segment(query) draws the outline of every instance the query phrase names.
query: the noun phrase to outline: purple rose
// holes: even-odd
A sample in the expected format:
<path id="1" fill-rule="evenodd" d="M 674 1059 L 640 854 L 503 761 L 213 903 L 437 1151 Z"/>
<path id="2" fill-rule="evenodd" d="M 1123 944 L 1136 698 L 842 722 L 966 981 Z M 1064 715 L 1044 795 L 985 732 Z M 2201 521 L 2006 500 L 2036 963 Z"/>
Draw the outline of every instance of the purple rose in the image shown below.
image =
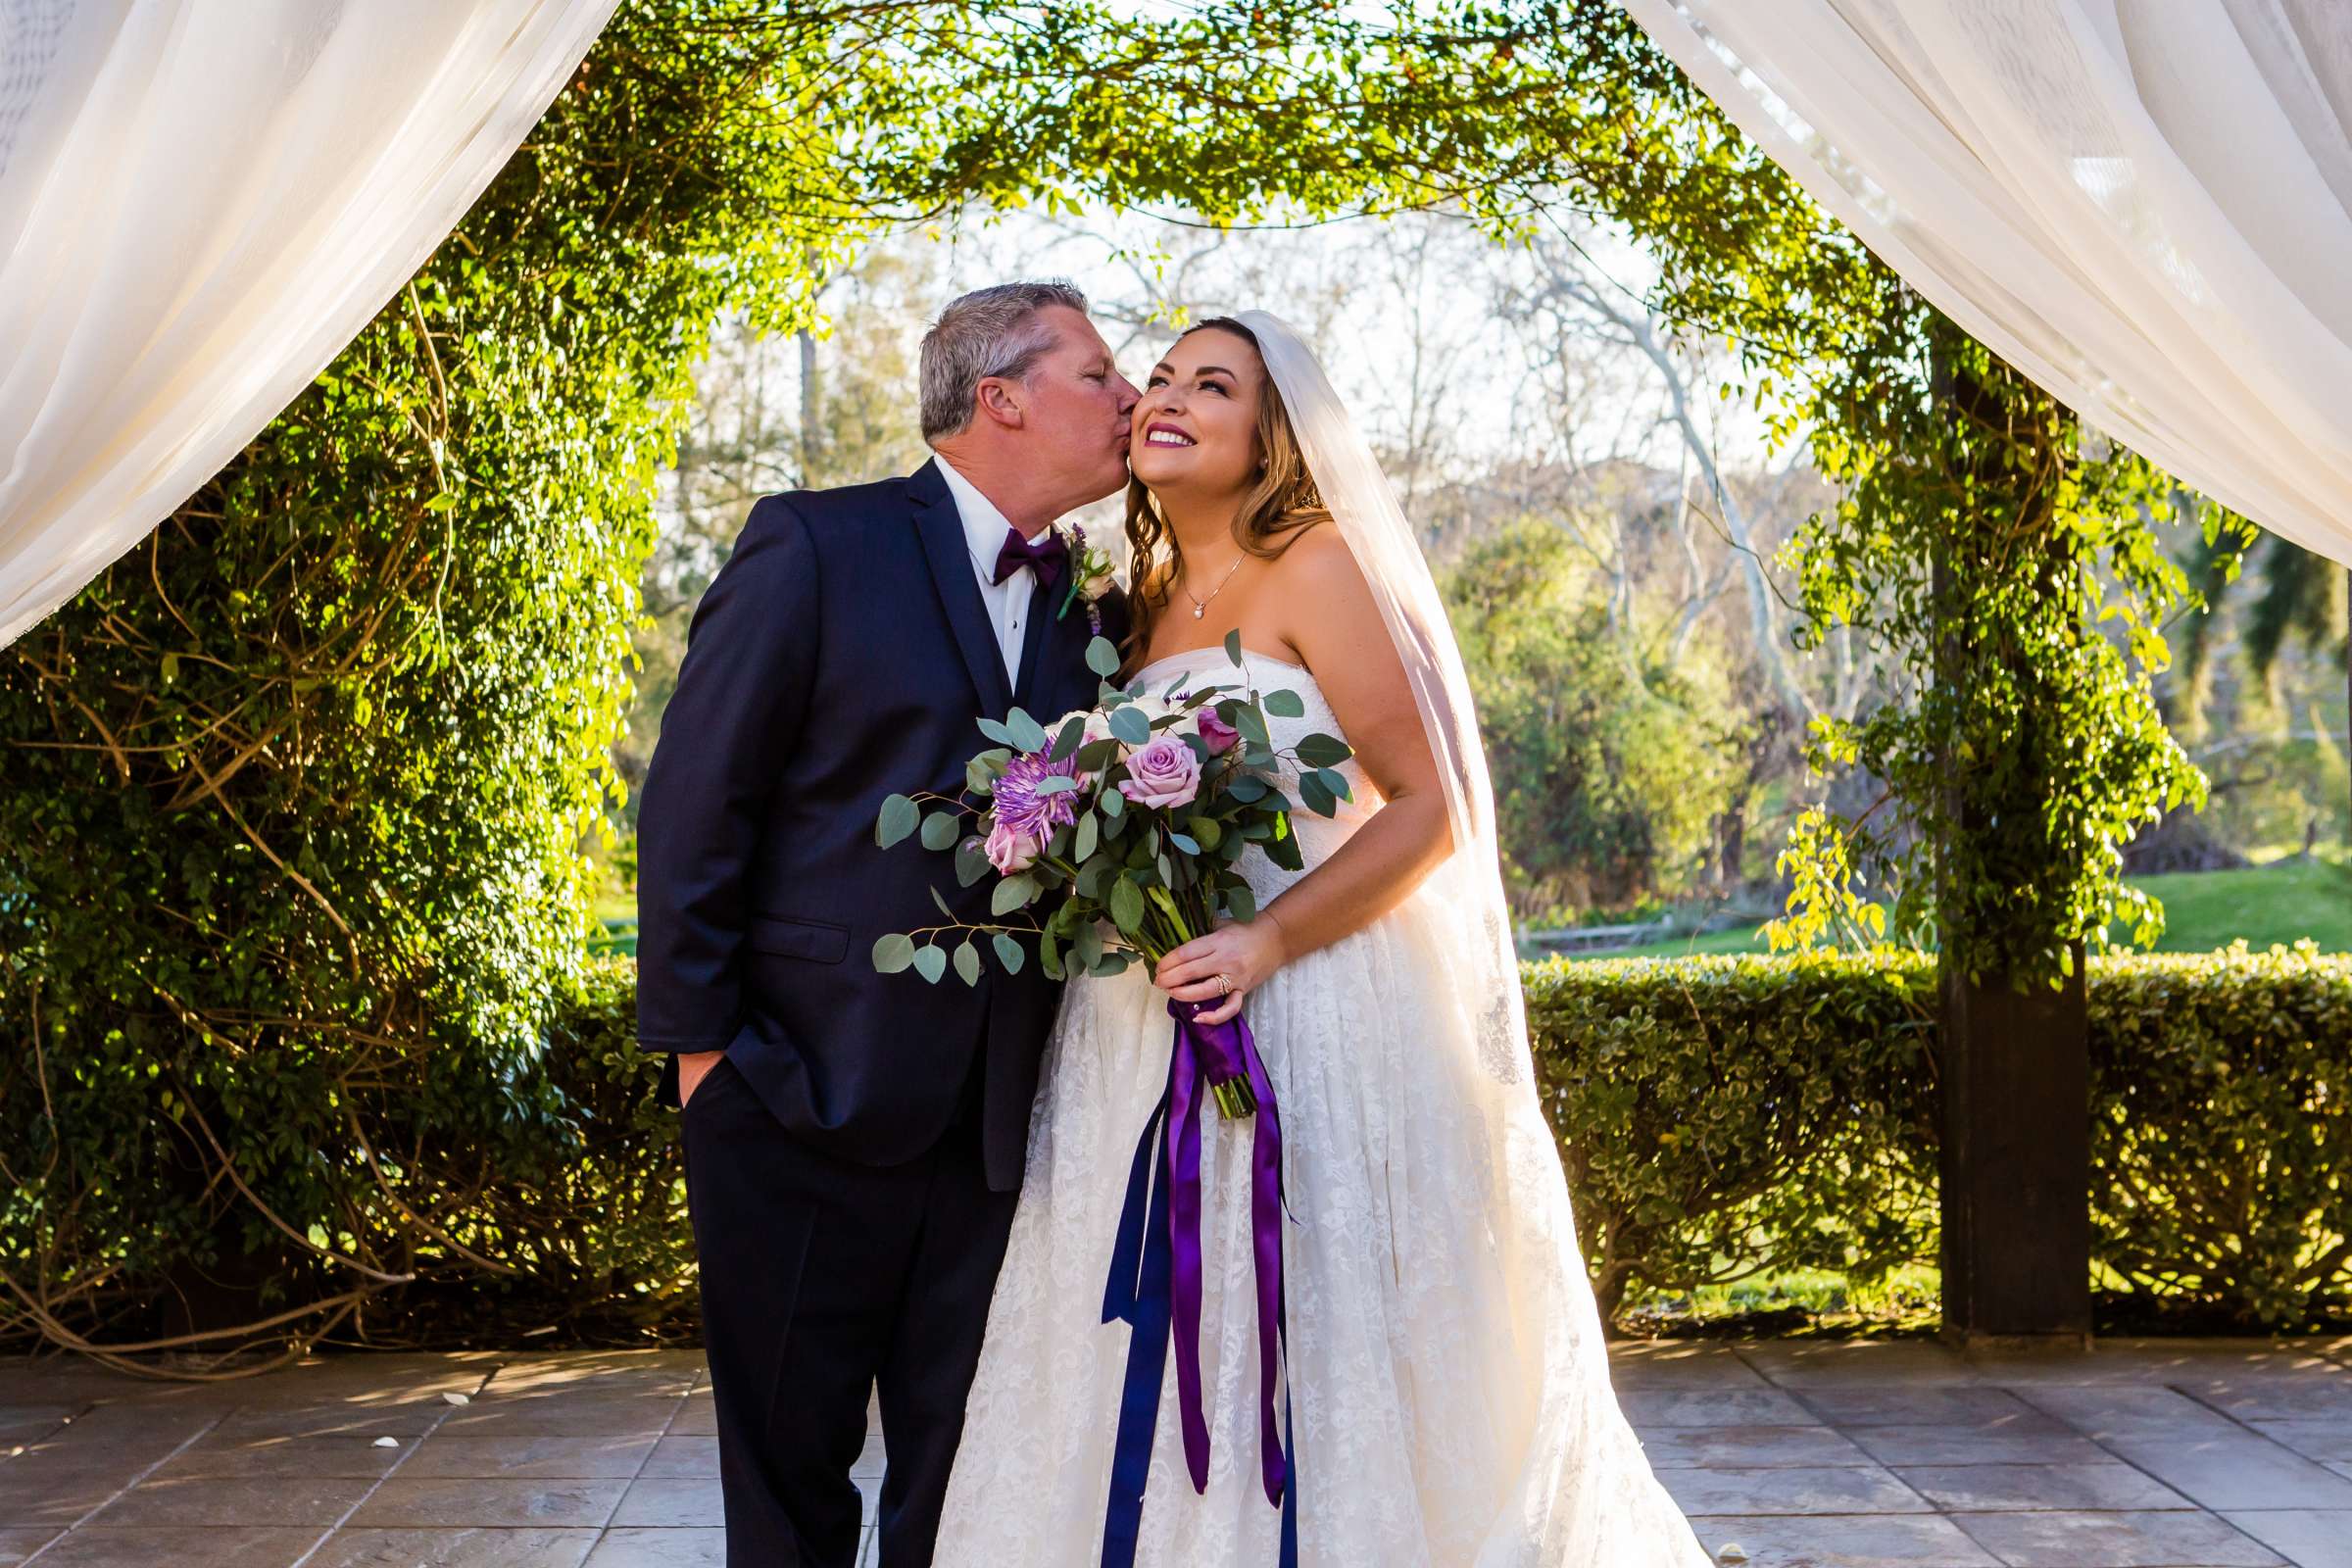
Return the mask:
<path id="1" fill-rule="evenodd" d="M 1162 733 L 1129 756 L 1127 765 L 1130 777 L 1119 784 L 1120 792 L 1130 801 L 1146 808 L 1164 808 L 1187 805 L 1197 797 L 1201 763 L 1189 745 L 1175 735 Z"/>
<path id="2" fill-rule="evenodd" d="M 1015 830 L 1000 819 L 992 828 L 985 842 L 985 852 L 991 864 L 1000 874 L 1008 876 L 1027 870 L 1035 861 L 1041 850 L 1039 841 Z"/>
<path id="3" fill-rule="evenodd" d="M 997 823 L 1041 845 L 1050 840 L 1055 828 L 1074 822 L 1078 808 L 1078 791 L 1040 793 L 1039 786 L 1051 777 L 1076 778 L 1075 753 L 1057 761 L 1049 761 L 1043 754 L 1025 754 L 1012 760 L 992 792 Z"/>
<path id="4" fill-rule="evenodd" d="M 1221 755 L 1238 742 L 1240 733 L 1218 715 L 1213 706 L 1205 706 L 1197 710 L 1196 717 L 1198 731 L 1211 755 Z"/>

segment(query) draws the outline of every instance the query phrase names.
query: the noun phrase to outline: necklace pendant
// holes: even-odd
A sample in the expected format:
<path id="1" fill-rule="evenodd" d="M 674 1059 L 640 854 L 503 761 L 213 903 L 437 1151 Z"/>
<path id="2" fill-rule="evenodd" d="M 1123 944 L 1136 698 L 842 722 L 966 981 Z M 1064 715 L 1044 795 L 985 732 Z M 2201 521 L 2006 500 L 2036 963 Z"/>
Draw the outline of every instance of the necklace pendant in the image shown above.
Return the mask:
<path id="1" fill-rule="evenodd" d="M 1195 619 L 1199 619 L 1203 618 L 1205 606 L 1197 606 L 1192 613 Z"/>

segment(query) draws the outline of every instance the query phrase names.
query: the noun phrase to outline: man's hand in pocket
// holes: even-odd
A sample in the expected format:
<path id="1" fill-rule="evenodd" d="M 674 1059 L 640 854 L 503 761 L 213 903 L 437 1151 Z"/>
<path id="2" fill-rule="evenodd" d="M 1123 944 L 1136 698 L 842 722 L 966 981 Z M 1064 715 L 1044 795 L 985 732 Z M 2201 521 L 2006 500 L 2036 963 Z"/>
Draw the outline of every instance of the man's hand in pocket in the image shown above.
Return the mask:
<path id="1" fill-rule="evenodd" d="M 724 1055 L 723 1050 L 696 1053 L 681 1053 L 678 1057 L 679 1081 L 679 1097 L 681 1109 L 690 1102 L 700 1083 Z"/>

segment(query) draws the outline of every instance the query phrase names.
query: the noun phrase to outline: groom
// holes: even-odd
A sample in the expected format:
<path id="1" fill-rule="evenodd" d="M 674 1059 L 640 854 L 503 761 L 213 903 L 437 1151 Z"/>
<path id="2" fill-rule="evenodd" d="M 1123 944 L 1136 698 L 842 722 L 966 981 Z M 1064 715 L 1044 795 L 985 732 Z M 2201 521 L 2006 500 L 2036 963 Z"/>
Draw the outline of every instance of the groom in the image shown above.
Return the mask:
<path id="1" fill-rule="evenodd" d="M 921 425 L 936 458 L 907 479 L 761 498 L 698 610 L 640 804 L 639 1035 L 644 1049 L 671 1054 L 662 1088 L 680 1103 L 732 1568 L 851 1568 L 859 1546 L 860 1500 L 849 1474 L 865 1442 L 869 1392 L 877 1395 L 889 1451 L 878 1515 L 882 1568 L 927 1565 L 1022 1169 L 1031 1103 L 1058 993 L 1033 960 L 1015 977 L 989 969 L 976 987 L 875 972 L 868 956 L 876 938 L 936 923 L 935 886 L 961 918 L 987 919 L 988 884 L 956 890 L 947 860 L 909 841 L 880 852 L 872 828 L 887 794 L 960 791 L 966 759 L 987 745 L 973 721 L 1019 708 L 1049 717 L 1094 700 L 1084 604 L 1062 609 L 1071 567 L 1053 521 L 1122 487 L 1133 388 L 1119 375 L 1075 288 L 1019 282 L 968 293 L 946 308 L 920 347 Z M 1105 636 L 1123 636 L 1123 606 L 1106 600 Z"/>

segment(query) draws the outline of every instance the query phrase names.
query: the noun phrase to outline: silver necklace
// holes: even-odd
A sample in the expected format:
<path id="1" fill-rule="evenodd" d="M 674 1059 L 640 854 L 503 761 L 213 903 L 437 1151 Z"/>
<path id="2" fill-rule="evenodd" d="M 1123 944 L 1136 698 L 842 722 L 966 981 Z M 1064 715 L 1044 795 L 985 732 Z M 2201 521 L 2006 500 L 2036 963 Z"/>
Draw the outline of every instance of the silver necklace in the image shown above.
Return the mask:
<path id="1" fill-rule="evenodd" d="M 1241 552 L 1205 601 L 1194 596 L 1188 585 L 1183 588 L 1194 605 L 1193 615 L 1197 620 L 1203 617 L 1208 604 L 1214 600 L 1234 574 L 1248 554 L 1246 550 Z"/>

